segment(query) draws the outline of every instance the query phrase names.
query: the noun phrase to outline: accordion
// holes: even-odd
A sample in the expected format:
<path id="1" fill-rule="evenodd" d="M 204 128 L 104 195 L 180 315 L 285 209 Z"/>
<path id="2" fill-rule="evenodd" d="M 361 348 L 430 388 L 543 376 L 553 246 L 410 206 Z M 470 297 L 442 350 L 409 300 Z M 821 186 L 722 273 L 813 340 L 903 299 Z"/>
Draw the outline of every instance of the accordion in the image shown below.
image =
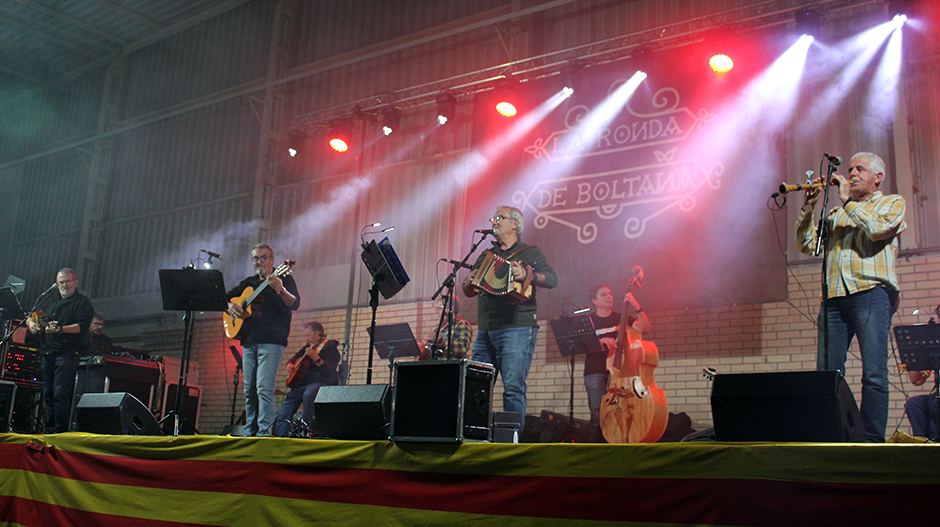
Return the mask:
<path id="1" fill-rule="evenodd" d="M 510 271 L 510 262 L 490 251 L 485 251 L 484 259 L 476 274 L 470 283 L 475 290 L 499 297 L 507 304 L 517 304 L 525 302 L 531 299 L 533 291 L 531 283 L 531 272 L 527 273 L 525 280 L 521 282 L 514 280 Z"/>

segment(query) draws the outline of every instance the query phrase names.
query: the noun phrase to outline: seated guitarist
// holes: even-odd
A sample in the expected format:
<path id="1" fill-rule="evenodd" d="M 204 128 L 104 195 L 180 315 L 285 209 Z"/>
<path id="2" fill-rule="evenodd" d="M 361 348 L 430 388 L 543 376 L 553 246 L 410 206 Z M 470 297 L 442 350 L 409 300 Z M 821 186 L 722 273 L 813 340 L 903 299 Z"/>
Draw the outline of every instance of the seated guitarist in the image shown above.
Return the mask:
<path id="1" fill-rule="evenodd" d="M 303 406 L 303 419 L 311 431 L 315 431 L 314 420 L 314 402 L 321 385 L 338 385 L 337 367 L 341 359 L 337 340 L 327 340 L 323 327 L 317 320 L 305 323 L 302 330 L 307 342 L 287 363 L 289 391 L 275 418 L 275 428 L 278 436 L 287 437 L 290 432 L 290 421 L 299 406 Z"/>

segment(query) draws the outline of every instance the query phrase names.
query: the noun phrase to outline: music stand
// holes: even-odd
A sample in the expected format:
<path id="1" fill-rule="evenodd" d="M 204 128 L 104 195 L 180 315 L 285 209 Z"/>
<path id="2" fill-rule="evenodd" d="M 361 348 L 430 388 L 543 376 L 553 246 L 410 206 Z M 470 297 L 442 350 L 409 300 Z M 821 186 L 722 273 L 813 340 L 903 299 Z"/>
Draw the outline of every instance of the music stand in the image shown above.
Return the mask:
<path id="1" fill-rule="evenodd" d="M 368 244 L 363 244 L 363 250 L 361 257 L 372 277 L 373 281 L 370 291 L 370 306 L 372 310 L 369 353 L 368 352 L 366 385 L 371 384 L 373 365 L 373 350 L 375 345 L 374 334 L 379 291 L 385 299 L 391 298 L 407 284 L 410 280 L 388 238 L 387 237 L 377 243 L 373 240 Z"/>
<path id="2" fill-rule="evenodd" d="M 569 418 L 568 427 L 569 437 L 573 437 L 574 411 L 573 413 L 575 356 L 604 351 L 598 337 L 592 320 L 589 315 L 577 315 L 573 316 L 563 316 L 549 322 L 561 355 L 570 358 L 570 384 L 569 407 Z"/>
<path id="3" fill-rule="evenodd" d="M 159 274 L 164 311 L 184 311 L 184 338 L 175 408 L 161 419 L 160 425 L 172 415 L 174 419 L 173 435 L 178 437 L 187 381 L 194 326 L 193 311 L 224 312 L 227 308 L 227 300 L 222 273 L 218 270 L 197 270 L 191 267 L 181 269 L 160 269 Z M 190 423 L 195 431 L 194 423 Z"/>
<path id="4" fill-rule="evenodd" d="M 378 354 L 383 359 L 388 359 L 390 372 L 390 385 L 393 373 L 395 359 L 403 357 L 420 356 L 420 350 L 409 324 L 405 323 L 398 323 L 388 325 L 376 326 L 367 328 L 368 332 Z"/>
<path id="5" fill-rule="evenodd" d="M 897 326 L 893 328 L 901 361 L 908 371 L 922 371 L 931 370 L 936 375 L 940 375 L 940 324 L 932 323 L 903 326 Z M 938 412 L 940 412 L 940 391 L 935 396 Z M 940 384 L 940 377 L 935 378 Z"/>

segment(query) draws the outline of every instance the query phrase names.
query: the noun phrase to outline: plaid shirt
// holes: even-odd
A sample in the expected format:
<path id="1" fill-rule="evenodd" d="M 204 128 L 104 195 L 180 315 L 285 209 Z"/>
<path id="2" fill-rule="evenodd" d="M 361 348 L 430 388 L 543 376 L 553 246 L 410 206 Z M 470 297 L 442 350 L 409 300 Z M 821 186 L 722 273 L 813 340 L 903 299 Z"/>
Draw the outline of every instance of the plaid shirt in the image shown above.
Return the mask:
<path id="1" fill-rule="evenodd" d="M 877 190 L 870 198 L 863 202 L 851 201 L 843 207 L 838 207 L 831 210 L 826 220 L 829 227 L 829 252 L 827 266 L 828 298 L 841 297 L 871 289 L 882 284 L 894 290 L 899 290 L 895 267 L 899 244 L 897 236 L 907 228 L 904 221 L 905 203 L 903 197 L 896 195 L 885 196 Z M 801 208 L 796 226 L 797 248 L 805 254 L 811 254 L 815 248 L 817 236 L 812 213 L 804 213 Z"/>
<path id="2" fill-rule="evenodd" d="M 470 358 L 471 344 L 473 334 L 473 330 L 469 322 L 457 315 L 454 326 L 453 333 L 453 345 L 451 351 L 451 355 L 455 358 Z M 438 341 L 438 345 L 442 348 L 446 348 L 448 337 L 448 325 L 446 319 L 442 326 Z M 428 333 L 425 340 L 430 343 L 433 340 L 435 331 L 431 329 Z"/>

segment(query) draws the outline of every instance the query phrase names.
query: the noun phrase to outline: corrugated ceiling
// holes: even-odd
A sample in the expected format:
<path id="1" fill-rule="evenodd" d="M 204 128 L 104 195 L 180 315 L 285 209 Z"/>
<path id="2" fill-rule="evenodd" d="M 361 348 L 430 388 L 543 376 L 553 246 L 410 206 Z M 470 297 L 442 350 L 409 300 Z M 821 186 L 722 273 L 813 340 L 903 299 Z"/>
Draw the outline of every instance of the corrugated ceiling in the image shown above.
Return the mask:
<path id="1" fill-rule="evenodd" d="M 5 91 L 56 83 L 107 63 L 111 57 L 129 53 L 251 0 L 3 0 L 0 4 L 0 90 Z"/>

